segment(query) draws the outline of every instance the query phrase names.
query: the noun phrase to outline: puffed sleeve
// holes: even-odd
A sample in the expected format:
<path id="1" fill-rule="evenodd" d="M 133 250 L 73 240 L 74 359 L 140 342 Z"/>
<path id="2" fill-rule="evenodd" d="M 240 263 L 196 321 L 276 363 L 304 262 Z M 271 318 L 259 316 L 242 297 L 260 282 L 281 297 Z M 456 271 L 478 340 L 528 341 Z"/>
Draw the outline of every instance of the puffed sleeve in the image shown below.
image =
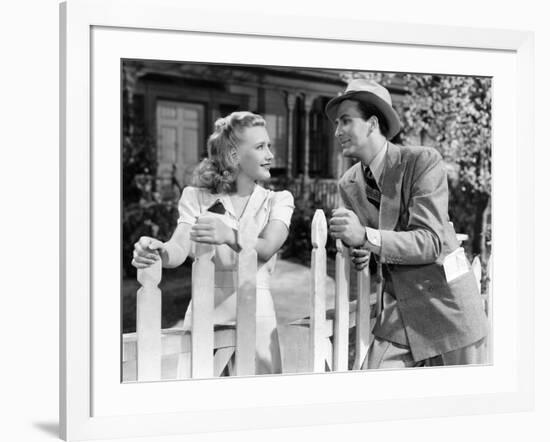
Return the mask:
<path id="1" fill-rule="evenodd" d="M 199 194 L 200 190 L 197 187 L 188 186 L 183 189 L 183 191 L 179 201 L 178 207 L 179 217 L 177 223 L 187 223 L 193 225 L 196 221 L 196 217 L 200 216 L 200 211 Z"/>
<path id="2" fill-rule="evenodd" d="M 289 229 L 290 225 L 291 219 L 295 206 L 294 205 L 294 199 L 291 193 L 287 190 L 283 191 L 274 192 L 269 218 L 269 221 L 274 220 L 279 220 L 283 222 Z"/>

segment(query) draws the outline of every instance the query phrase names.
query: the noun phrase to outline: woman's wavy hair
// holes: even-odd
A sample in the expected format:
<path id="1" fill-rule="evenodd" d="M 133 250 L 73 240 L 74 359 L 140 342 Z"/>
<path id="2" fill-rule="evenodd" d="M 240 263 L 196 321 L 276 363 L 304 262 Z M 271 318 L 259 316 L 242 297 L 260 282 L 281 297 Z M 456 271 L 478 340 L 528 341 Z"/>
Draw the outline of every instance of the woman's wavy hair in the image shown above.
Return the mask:
<path id="1" fill-rule="evenodd" d="M 241 140 L 240 136 L 245 129 L 258 126 L 265 127 L 266 125 L 265 120 L 259 115 L 246 111 L 234 112 L 223 118 L 216 119 L 214 131 L 210 136 L 207 142 L 208 158 L 204 159 L 196 168 L 193 175 L 192 184 L 197 187 L 208 189 L 213 193 L 231 193 L 236 191 L 236 180 L 238 172 L 238 167 L 234 160 L 232 153 L 232 149 L 236 149 Z"/>

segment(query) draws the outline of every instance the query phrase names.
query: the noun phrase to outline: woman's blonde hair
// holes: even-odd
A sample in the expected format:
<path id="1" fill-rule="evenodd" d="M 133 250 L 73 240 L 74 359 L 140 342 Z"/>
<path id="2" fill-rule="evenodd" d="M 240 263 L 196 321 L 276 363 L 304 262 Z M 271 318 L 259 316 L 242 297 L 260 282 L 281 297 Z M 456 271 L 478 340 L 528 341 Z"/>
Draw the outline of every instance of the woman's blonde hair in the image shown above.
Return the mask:
<path id="1" fill-rule="evenodd" d="M 240 136 L 245 129 L 258 126 L 265 127 L 266 125 L 265 120 L 259 115 L 246 111 L 234 112 L 223 118 L 216 119 L 214 131 L 210 136 L 207 142 L 208 158 L 204 159 L 195 169 L 192 184 L 195 186 L 208 189 L 213 193 L 231 193 L 236 191 L 236 180 L 238 172 L 237 164 L 235 163 L 232 150 L 236 149 L 241 140 Z"/>

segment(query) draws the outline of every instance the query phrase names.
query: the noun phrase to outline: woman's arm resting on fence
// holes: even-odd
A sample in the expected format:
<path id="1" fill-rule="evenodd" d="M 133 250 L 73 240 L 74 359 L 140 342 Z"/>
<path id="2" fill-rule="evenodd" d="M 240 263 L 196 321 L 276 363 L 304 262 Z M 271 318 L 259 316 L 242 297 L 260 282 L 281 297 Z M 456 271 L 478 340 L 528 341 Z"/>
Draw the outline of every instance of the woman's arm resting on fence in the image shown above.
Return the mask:
<path id="1" fill-rule="evenodd" d="M 143 236 L 134 244 L 134 248 L 132 264 L 135 268 L 142 269 L 147 268 L 160 259 L 161 259 L 163 267 L 170 268 L 177 267 L 183 263 L 189 251 L 189 238 L 190 224 L 179 223 L 169 242 L 164 243 L 154 238 Z"/>
<path id="2" fill-rule="evenodd" d="M 272 219 L 260 234 L 257 241 L 255 249 L 259 260 L 267 262 L 272 256 L 278 252 L 288 237 L 288 228 L 282 220 Z M 238 253 L 241 249 L 238 239 L 238 232 L 233 229 L 233 235 L 230 235 L 226 244 Z"/>
<path id="3" fill-rule="evenodd" d="M 289 233 L 287 225 L 283 221 L 276 219 L 271 220 L 260 234 L 256 246 L 258 258 L 263 261 L 267 261 L 280 250 L 287 238 Z"/>
<path id="4" fill-rule="evenodd" d="M 142 236 L 134 245 L 133 258 L 131 264 L 138 269 L 143 269 L 150 266 L 160 259 L 159 253 L 160 253 L 163 247 L 163 243 L 157 239 L 145 236 Z"/>
<path id="5" fill-rule="evenodd" d="M 232 244 L 236 244 L 236 236 L 235 231 L 224 222 L 218 215 L 210 214 L 205 214 L 198 217 L 195 224 L 191 227 L 190 236 L 191 240 L 200 243 L 219 245 L 226 244 L 234 248 Z"/>
<path id="6" fill-rule="evenodd" d="M 170 240 L 164 243 L 162 249 L 160 249 L 160 256 L 162 260 L 163 267 L 168 268 L 172 268 L 177 267 L 183 263 L 189 254 L 190 248 L 190 237 L 191 225 L 187 223 L 178 223 L 178 224 Z"/>

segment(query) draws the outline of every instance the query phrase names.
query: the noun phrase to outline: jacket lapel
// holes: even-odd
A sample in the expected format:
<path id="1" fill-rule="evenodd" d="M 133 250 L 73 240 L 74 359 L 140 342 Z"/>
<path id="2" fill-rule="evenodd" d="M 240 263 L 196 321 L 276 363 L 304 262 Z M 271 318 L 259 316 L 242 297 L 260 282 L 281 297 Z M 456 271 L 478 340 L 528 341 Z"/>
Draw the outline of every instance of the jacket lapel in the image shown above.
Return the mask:
<path id="1" fill-rule="evenodd" d="M 352 167 L 349 179 L 343 186 L 346 194 L 353 207 L 354 211 L 363 225 L 370 226 L 376 226 L 373 222 L 372 216 L 369 216 L 368 208 L 370 204 L 367 199 L 365 188 L 366 184 L 364 178 L 360 161 Z"/>
<path id="2" fill-rule="evenodd" d="M 393 144 L 388 142 L 388 148 L 385 161 L 385 165 L 382 180 L 381 203 L 380 209 L 379 228 L 383 230 L 393 230 L 397 223 L 400 212 L 401 198 L 401 189 L 404 171 L 401 165 L 401 153 L 399 147 Z"/>

